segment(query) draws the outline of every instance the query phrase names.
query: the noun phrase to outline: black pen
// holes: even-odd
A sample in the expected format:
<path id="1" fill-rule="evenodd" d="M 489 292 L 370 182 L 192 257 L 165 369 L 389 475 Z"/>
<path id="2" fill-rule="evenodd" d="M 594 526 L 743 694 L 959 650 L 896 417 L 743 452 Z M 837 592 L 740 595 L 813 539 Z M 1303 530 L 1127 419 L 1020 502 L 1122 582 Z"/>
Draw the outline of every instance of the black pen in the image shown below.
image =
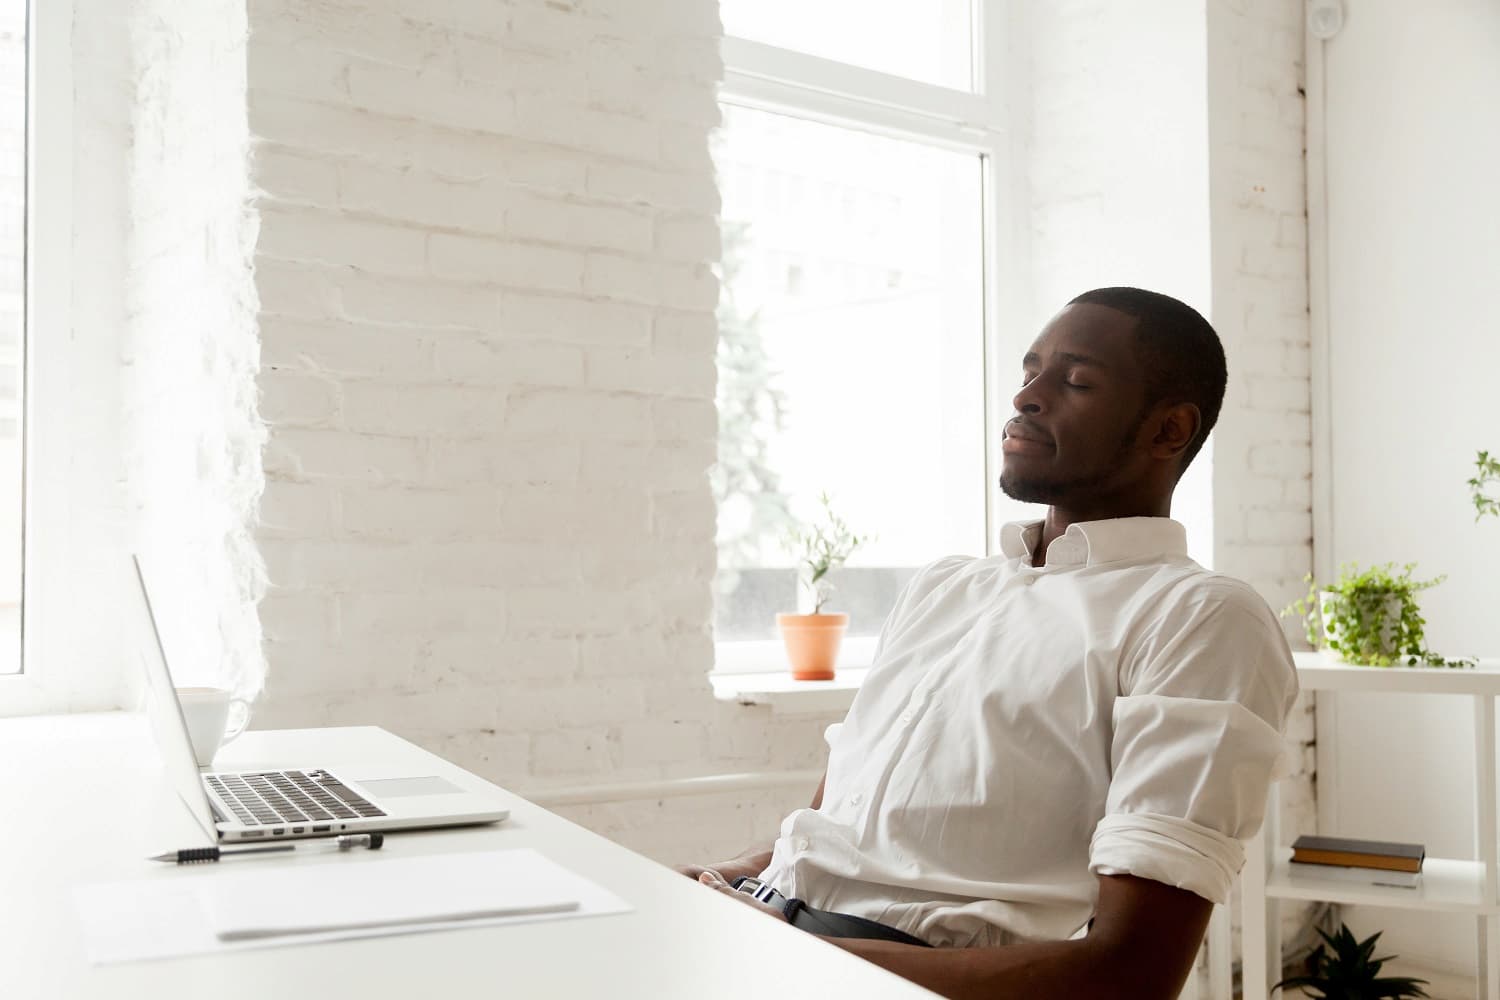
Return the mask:
<path id="1" fill-rule="evenodd" d="M 216 847 L 184 849 L 153 856 L 149 860 L 181 864 L 201 862 L 216 862 L 225 857 L 276 852 L 294 851 L 321 842 L 313 841 L 307 844 L 284 843 L 236 849 L 223 849 Z M 332 839 L 338 851 L 345 851 L 360 847 L 379 849 L 383 843 L 383 833 L 376 832 L 369 834 L 342 835 Z"/>

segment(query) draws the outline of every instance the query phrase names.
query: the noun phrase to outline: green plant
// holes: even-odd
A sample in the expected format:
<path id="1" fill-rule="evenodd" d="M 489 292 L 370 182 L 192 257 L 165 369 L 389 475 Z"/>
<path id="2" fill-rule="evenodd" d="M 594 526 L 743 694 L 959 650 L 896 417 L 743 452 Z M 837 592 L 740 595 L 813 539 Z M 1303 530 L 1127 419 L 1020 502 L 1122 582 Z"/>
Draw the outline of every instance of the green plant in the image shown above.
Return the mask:
<path id="1" fill-rule="evenodd" d="M 1500 486 L 1500 459 L 1493 458 L 1487 451 L 1478 451 L 1476 458 L 1476 475 L 1467 481 L 1471 494 L 1471 498 L 1476 510 L 1476 521 L 1488 514 L 1500 517 L 1500 498 L 1486 494 L 1485 489 L 1492 485 Z"/>
<path id="2" fill-rule="evenodd" d="M 1424 647 L 1424 622 L 1415 595 L 1442 582 L 1444 576 L 1422 582 L 1411 578 L 1415 563 L 1407 563 L 1398 570 L 1389 563 L 1362 570 L 1350 563 L 1342 567 L 1337 581 L 1330 585 L 1319 585 L 1310 573 L 1305 579 L 1309 586 L 1308 594 L 1284 609 L 1281 613 L 1302 615 L 1308 640 L 1315 647 L 1326 647 L 1338 653 L 1347 663 L 1375 666 L 1390 666 L 1401 660 L 1407 665 L 1459 667 L 1475 665 L 1472 658 L 1449 659 L 1436 655 Z"/>
<path id="3" fill-rule="evenodd" d="M 1308 975 L 1289 977 L 1274 985 L 1272 991 L 1293 987 L 1317 990 L 1312 995 L 1323 1000 L 1373 1000 L 1429 997 L 1424 988 L 1426 980 L 1410 977 L 1378 977 L 1383 964 L 1396 956 L 1372 957 L 1380 931 L 1359 942 L 1346 925 L 1341 924 L 1337 933 L 1331 936 L 1319 928 L 1318 933 L 1323 940 L 1307 959 Z"/>
<path id="4" fill-rule="evenodd" d="M 789 532 L 787 544 L 798 551 L 799 576 L 814 598 L 814 614 L 819 613 L 831 594 L 833 588 L 828 578 L 829 573 L 840 566 L 862 545 L 870 540 L 870 536 L 859 536 L 851 532 L 844 520 L 832 510 L 830 497 L 825 493 L 820 495 L 819 501 L 824 513 L 823 521 Z"/>

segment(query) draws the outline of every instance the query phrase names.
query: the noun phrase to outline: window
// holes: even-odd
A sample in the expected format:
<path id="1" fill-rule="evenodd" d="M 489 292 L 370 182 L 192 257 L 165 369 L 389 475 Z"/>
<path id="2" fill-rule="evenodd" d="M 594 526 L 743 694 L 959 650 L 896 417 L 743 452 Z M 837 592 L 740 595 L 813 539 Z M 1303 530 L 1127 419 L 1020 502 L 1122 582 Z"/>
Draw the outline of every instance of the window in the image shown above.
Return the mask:
<path id="1" fill-rule="evenodd" d="M 26 0 L 0 0 L 0 674 L 19 673 L 21 666 L 22 523 L 23 468 L 22 463 L 23 420 L 28 126 L 28 13 Z"/>
<path id="2" fill-rule="evenodd" d="M 973 29 L 974 23 L 971 0 L 910 0 L 882 5 L 874 15 L 867 0 L 723 0 L 720 9 L 726 35 L 755 41 L 905 78 L 965 91 L 974 87 Z"/>
<path id="3" fill-rule="evenodd" d="M 855 532 L 874 536 L 835 577 L 829 609 L 851 613 L 847 666 L 867 654 L 900 589 L 916 568 L 947 553 L 984 554 L 995 504 L 988 408 L 1009 414 L 1009 395 L 987 400 L 985 360 L 993 339 L 997 287 L 985 264 L 993 259 L 1002 130 L 995 72 L 982 11 L 967 0 L 908 2 L 900 13 L 873 19 L 851 0 L 725 0 L 723 120 L 714 148 L 723 202 L 719 372 L 720 460 L 713 476 L 719 513 L 715 622 L 719 671 L 773 669 L 776 643 L 775 612 L 797 609 L 796 570 L 784 538 L 789 528 L 817 516 L 822 493 Z"/>

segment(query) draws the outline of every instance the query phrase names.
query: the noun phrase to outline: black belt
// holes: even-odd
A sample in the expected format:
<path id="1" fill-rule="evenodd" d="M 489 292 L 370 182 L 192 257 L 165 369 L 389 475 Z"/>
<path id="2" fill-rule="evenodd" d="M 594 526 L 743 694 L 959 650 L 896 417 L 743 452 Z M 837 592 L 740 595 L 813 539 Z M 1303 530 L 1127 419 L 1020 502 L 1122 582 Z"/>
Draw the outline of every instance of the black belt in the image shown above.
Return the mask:
<path id="1" fill-rule="evenodd" d="M 808 906 L 800 899 L 788 898 L 770 886 L 757 879 L 741 876 L 732 883 L 732 888 L 780 909 L 792 926 L 822 936 L 844 938 L 859 938 L 883 940 L 924 947 L 932 947 L 918 938 L 897 929 L 863 917 L 830 911 L 819 910 Z"/>

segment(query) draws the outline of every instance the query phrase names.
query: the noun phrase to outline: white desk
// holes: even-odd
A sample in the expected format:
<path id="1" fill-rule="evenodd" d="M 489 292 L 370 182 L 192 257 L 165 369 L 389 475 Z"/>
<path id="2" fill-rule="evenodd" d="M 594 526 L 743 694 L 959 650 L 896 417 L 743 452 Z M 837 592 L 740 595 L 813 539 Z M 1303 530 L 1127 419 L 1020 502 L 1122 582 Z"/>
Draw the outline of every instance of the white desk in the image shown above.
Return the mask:
<path id="1" fill-rule="evenodd" d="M 436 1000 L 461 996 L 532 998 L 682 998 L 686 1000 L 762 1000 L 769 995 L 792 997 L 930 998 L 935 995 L 814 937 L 773 920 L 500 789 L 512 816 L 497 826 L 390 835 L 383 851 L 395 856 L 529 846 L 618 894 L 636 909 L 626 914 L 267 949 L 163 961 L 92 967 L 86 961 L 71 897 L 72 886 L 138 878 L 191 878 L 198 871 L 143 860 L 161 850 L 204 843 L 203 836 L 167 787 L 142 718 L 116 714 L 0 720 L 0 996 L 10 1000 L 141 1000 L 342 997 Z M 339 766 L 342 762 L 422 759 L 440 776 L 460 769 L 378 728 L 249 732 L 220 753 L 217 767 Z M 85 802 L 96 803 L 110 819 L 107 832 L 84 826 Z M 221 864 L 289 865 L 305 859 L 272 857 Z"/>

